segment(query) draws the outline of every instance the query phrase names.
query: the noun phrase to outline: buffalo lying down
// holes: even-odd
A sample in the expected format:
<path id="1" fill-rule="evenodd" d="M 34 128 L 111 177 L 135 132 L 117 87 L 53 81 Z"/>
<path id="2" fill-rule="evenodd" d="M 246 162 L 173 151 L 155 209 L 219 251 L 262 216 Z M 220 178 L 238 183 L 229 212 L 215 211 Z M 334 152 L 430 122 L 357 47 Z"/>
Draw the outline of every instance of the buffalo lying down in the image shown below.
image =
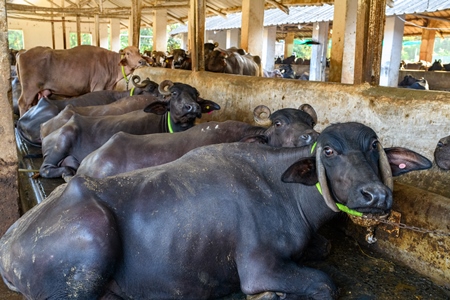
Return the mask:
<path id="1" fill-rule="evenodd" d="M 219 105 L 212 101 L 200 98 L 197 90 L 191 86 L 166 80 L 160 84 L 160 93 L 166 97 L 163 101 L 155 97 L 155 101 L 147 106 L 144 110 L 133 111 L 122 115 L 98 116 L 88 116 L 74 115 L 64 126 L 45 137 L 42 142 L 42 151 L 44 160 L 40 168 L 40 175 L 45 178 L 52 178 L 73 175 L 84 157 L 104 144 L 114 134 L 121 131 L 136 134 L 146 134 L 168 132 L 177 132 L 186 130 L 194 126 L 195 120 L 205 113 L 220 109 Z M 164 90 L 168 87 L 169 91 Z"/>
<path id="2" fill-rule="evenodd" d="M 441 169 L 446 170 L 450 170 L 450 136 L 446 136 L 439 140 L 434 152 L 434 156 L 436 165 Z"/>
<path id="3" fill-rule="evenodd" d="M 105 105 L 116 102 L 117 100 L 129 97 L 131 92 L 134 95 L 149 95 L 158 96 L 158 84 L 147 79 L 140 83 L 135 82 L 141 79 L 137 76 L 133 76 L 133 82 L 136 86 L 132 91 L 123 91 L 107 90 L 91 92 L 78 97 L 68 98 L 61 100 L 55 100 L 45 97 L 41 98 L 37 104 L 29 109 L 26 113 L 21 116 L 17 122 L 16 128 L 20 136 L 29 144 L 37 147 L 41 147 L 41 125 L 58 115 L 66 106 L 70 105 L 74 107 L 85 107 L 89 106 L 93 111 L 92 106 L 98 106 Z"/>
<path id="4" fill-rule="evenodd" d="M 150 104 L 160 99 L 157 97 L 150 95 L 136 95 L 134 96 L 128 96 L 109 104 L 96 106 L 76 107 L 69 104 L 56 116 L 41 125 L 41 138 L 43 139 L 51 133 L 60 128 L 70 120 L 72 116 L 76 115 L 89 116 L 121 115 L 133 111 L 142 110 Z"/>
<path id="5" fill-rule="evenodd" d="M 31 299 L 210 299 L 223 297 L 240 290 L 247 295 L 265 294 L 269 299 L 331 299 L 337 297 L 336 287 L 328 276 L 321 271 L 301 266 L 298 262 L 312 234 L 338 211 L 336 202 L 363 213 L 388 214 L 392 206 L 392 177 L 409 171 L 430 168 L 432 162 L 415 152 L 402 148 L 382 149 L 374 131 L 358 122 L 330 125 L 321 134 L 311 156 L 312 146 L 276 148 L 256 143 L 226 143 L 197 148 L 171 163 L 100 179 L 78 176 L 56 190 L 44 201 L 29 211 L 10 227 L 0 241 L 0 272 L 8 287 Z M 316 187 L 317 182 L 321 185 L 322 195 Z"/>
<path id="6" fill-rule="evenodd" d="M 407 74 L 404 78 L 399 84 L 398 86 L 404 88 L 416 89 L 421 90 L 429 90 L 429 85 L 427 80 L 423 77 L 422 77 L 419 79 L 417 79 L 411 75 Z"/>
<path id="7" fill-rule="evenodd" d="M 254 111 L 255 119 L 269 127 L 252 126 L 246 123 L 237 121 L 211 122 L 200 124 L 182 132 L 171 134 L 166 133 L 146 135 L 135 135 L 119 132 L 101 147 L 90 154 L 82 161 L 76 173 L 100 178 L 137 169 L 158 165 L 175 160 L 194 148 L 212 144 L 245 141 L 259 141 L 260 136 L 263 142 L 275 147 L 298 147 L 312 144 L 316 141 L 318 134 L 313 128 L 317 121 L 316 113 L 312 107 L 306 104 L 297 109 L 281 109 L 271 114 L 268 107 L 264 107 L 265 115 L 270 122 L 262 121 L 260 111 L 263 106 L 258 106 Z"/>

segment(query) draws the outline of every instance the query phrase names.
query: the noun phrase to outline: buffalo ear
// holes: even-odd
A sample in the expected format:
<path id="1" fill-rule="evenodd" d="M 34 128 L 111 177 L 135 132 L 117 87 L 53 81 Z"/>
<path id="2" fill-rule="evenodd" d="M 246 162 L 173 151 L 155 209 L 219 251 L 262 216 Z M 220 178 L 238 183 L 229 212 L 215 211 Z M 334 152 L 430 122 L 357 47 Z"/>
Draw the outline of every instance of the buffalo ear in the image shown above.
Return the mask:
<path id="1" fill-rule="evenodd" d="M 158 115 L 164 115 L 167 111 L 168 113 L 169 109 L 168 102 L 161 101 L 157 101 L 150 104 L 146 107 L 144 108 L 144 112 L 157 114 Z"/>
<path id="2" fill-rule="evenodd" d="M 406 148 L 398 147 L 393 147 L 391 148 L 386 148 L 384 149 L 391 167 L 393 177 L 394 176 L 398 176 L 407 173 L 411 171 L 422 170 L 428 169 L 432 167 L 432 162 L 428 159 L 420 154 Z"/>
<path id="3" fill-rule="evenodd" d="M 282 176 L 281 180 L 286 183 L 298 183 L 311 186 L 317 184 L 318 180 L 316 169 L 316 161 L 315 157 L 310 157 L 306 158 L 303 158 L 296 162 L 287 169 Z"/>
<path id="4" fill-rule="evenodd" d="M 268 143 L 268 139 L 267 136 L 263 135 L 253 135 L 251 136 L 247 136 L 241 139 L 239 142 L 252 143 L 262 144 L 266 144 Z"/>
<path id="5" fill-rule="evenodd" d="M 219 110 L 221 109 L 220 105 L 219 105 L 213 101 L 209 100 L 203 99 L 199 97 L 197 101 L 197 102 L 201 107 L 201 112 L 204 113 L 209 113 L 215 110 Z"/>

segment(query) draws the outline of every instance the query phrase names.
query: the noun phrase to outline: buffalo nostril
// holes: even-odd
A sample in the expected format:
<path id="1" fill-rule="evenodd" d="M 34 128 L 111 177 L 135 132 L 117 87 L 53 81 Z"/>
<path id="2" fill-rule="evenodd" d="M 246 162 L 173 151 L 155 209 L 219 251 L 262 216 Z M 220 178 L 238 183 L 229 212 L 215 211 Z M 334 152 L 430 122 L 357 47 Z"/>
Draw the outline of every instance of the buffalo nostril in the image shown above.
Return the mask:
<path id="1" fill-rule="evenodd" d="M 373 194 L 369 192 L 363 190 L 362 192 L 361 190 L 361 193 L 366 201 L 368 202 L 372 202 L 374 198 Z"/>
<path id="2" fill-rule="evenodd" d="M 191 105 L 186 105 L 185 108 L 188 112 L 191 112 L 193 108 Z"/>

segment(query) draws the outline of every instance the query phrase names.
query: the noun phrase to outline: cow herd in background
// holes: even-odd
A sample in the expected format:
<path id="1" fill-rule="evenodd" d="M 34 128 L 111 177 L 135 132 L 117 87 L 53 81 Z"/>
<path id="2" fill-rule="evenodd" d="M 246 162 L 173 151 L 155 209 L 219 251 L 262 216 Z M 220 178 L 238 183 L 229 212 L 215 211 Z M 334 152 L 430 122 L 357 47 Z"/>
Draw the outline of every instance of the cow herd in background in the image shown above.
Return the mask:
<path id="1" fill-rule="evenodd" d="M 441 59 L 436 59 L 433 63 L 422 60 L 415 62 L 407 62 L 403 60 L 400 64 L 400 70 L 406 70 L 429 71 L 450 71 L 450 63 L 444 64 Z M 429 90 L 429 84 L 427 80 L 423 77 L 419 78 L 416 78 L 410 74 L 407 74 L 399 84 L 398 86 L 402 88 L 407 88 L 423 90 Z"/>
<path id="2" fill-rule="evenodd" d="M 299 264 L 305 252 L 319 253 L 328 247 L 316 248 L 308 242 L 317 236 L 316 230 L 344 206 L 346 210 L 358 209 L 360 213 L 386 216 L 392 208 L 392 177 L 433 166 L 427 158 L 409 149 L 396 147 L 383 149 L 373 129 L 359 123 L 352 122 L 329 125 L 322 133 L 316 132 L 317 113 L 312 106 L 305 104 L 272 112 L 263 104 L 252 111 L 256 125 L 234 120 L 194 124 L 203 114 L 221 109 L 220 103 L 202 98 L 196 87 L 168 80 L 158 83 L 132 75 L 128 91 L 115 91 L 112 86 L 95 87 L 96 76 L 107 76 L 114 80 L 132 73 L 135 68 L 152 66 L 188 69 L 189 55 L 184 51 L 174 51 L 170 59 L 161 53 L 151 53 L 151 61 L 134 49 L 128 52 L 113 56 L 115 61 L 91 60 L 91 67 L 81 60 L 85 75 L 89 68 L 102 69 L 109 66 L 114 70 L 109 73 L 95 74 L 87 82 L 90 90 L 71 91 L 70 98 L 51 100 L 52 95 L 64 96 L 76 78 L 67 60 L 47 62 L 53 77 L 29 76 L 33 68 L 18 68 L 22 91 L 31 86 L 40 88 L 28 91 L 29 106 L 23 106 L 16 124 L 16 130 L 23 141 L 42 149 L 43 162 L 38 175 L 48 178 L 63 178 L 67 181 L 19 219 L 0 240 L 0 274 L 8 287 L 31 299 L 54 297 L 88 299 L 106 298 L 167 299 L 203 299 L 220 298 L 240 291 L 253 297 L 276 299 L 307 297 L 313 299 L 337 299 L 339 292 L 330 277 L 322 271 L 303 267 Z M 210 70 L 228 65 L 221 72 L 236 71 L 261 76 L 260 60 L 238 49 L 218 49 L 217 45 L 205 45 L 205 68 Z M 434 155 L 439 167 L 449 166 L 448 138 L 438 142 Z M 85 46 L 82 51 L 99 51 L 95 46 Z"/>

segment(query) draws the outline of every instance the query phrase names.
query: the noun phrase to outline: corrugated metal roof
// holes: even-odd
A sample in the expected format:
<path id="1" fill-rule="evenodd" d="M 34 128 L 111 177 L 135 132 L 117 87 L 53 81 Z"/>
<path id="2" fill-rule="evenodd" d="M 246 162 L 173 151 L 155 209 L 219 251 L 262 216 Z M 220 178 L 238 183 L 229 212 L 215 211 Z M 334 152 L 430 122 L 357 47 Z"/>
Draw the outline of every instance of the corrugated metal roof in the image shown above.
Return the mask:
<path id="1" fill-rule="evenodd" d="M 332 20 L 334 11 L 334 6 L 332 5 L 325 4 L 320 6 L 306 6 L 290 7 L 290 11 L 289 15 L 278 9 L 271 9 L 265 10 L 264 17 L 264 26 L 271 26 L 287 24 L 291 24 L 308 23 L 326 21 Z M 229 14 L 225 18 L 218 16 L 211 17 L 206 19 L 205 24 L 206 30 L 224 30 L 228 29 L 241 28 L 242 12 Z M 175 34 L 187 32 L 188 28 L 187 25 L 181 25 L 169 34 Z"/>
<path id="2" fill-rule="evenodd" d="M 395 0 L 393 8 L 388 7 L 385 14 L 389 16 L 394 15 L 409 14 L 429 12 L 433 12 L 450 9 L 450 0 Z"/>
<path id="3" fill-rule="evenodd" d="M 427 26 L 427 20 L 424 16 L 442 21 L 439 25 L 440 33 L 450 33 L 450 18 L 450 0 L 395 0 L 394 7 L 387 7 L 385 16 L 406 15 L 405 35 L 420 35 L 422 32 L 422 28 Z M 332 22 L 334 15 L 334 5 L 326 4 L 318 6 L 289 6 L 290 11 L 289 15 L 278 9 L 271 9 L 265 10 L 264 17 L 264 26 L 277 26 L 305 24 L 327 21 Z M 210 17 L 206 19 L 205 26 L 206 30 L 225 30 L 237 28 L 241 28 L 241 19 L 242 13 L 238 13 L 228 14 L 226 18 L 219 16 Z M 185 25 L 181 25 L 170 33 L 173 35 L 187 32 L 189 28 Z"/>

